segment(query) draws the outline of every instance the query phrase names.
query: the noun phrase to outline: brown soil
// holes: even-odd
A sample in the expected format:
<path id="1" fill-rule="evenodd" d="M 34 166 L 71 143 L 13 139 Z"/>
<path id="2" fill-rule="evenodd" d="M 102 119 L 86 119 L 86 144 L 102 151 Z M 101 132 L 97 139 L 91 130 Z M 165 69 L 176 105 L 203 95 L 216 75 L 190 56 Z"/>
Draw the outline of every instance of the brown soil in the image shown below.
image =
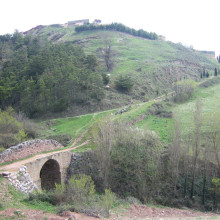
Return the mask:
<path id="1" fill-rule="evenodd" d="M 175 220 L 182 219 L 180 220 L 187 219 L 201 219 L 205 220 L 212 219 L 220 219 L 220 215 L 212 213 L 207 213 L 197 212 L 190 210 L 183 210 L 172 208 L 162 208 L 164 209 L 159 208 L 149 207 L 141 205 L 132 205 L 130 208 L 124 211 L 117 214 L 111 214 L 109 220 L 137 220 L 141 219 L 148 220 L 152 219 L 155 220 L 166 220 L 171 219 Z M 13 208 L 9 208 L 3 211 L 0 211 L 0 220 L 8 218 L 14 219 L 35 220 L 41 220 L 45 219 L 50 220 L 67 220 L 71 218 L 73 220 L 97 220 L 98 218 L 88 216 L 84 214 L 80 213 L 76 213 L 68 211 L 64 212 L 62 216 L 59 216 L 54 214 L 48 213 L 38 210 L 17 209 Z M 100 217 L 99 219 L 108 220 Z"/>
<path id="2" fill-rule="evenodd" d="M 67 220 L 71 218 L 71 220 L 97 220 L 97 218 L 87 216 L 84 214 L 70 212 L 68 211 L 63 214 L 63 216 L 59 216 L 54 214 L 48 213 L 38 210 L 26 210 L 20 209 L 8 208 L 7 210 L 1 211 L 0 212 L 0 220 L 7 219 L 14 219 L 33 220 Z"/>
<path id="3" fill-rule="evenodd" d="M 197 212 L 189 209 L 185 210 L 174 208 L 160 208 L 150 207 L 142 205 L 130 205 L 132 206 L 124 211 L 126 212 L 121 212 L 117 214 L 112 215 L 111 218 L 112 220 L 115 219 L 125 220 L 130 219 L 147 219 L 153 219 L 157 220 L 170 219 L 215 219 L 220 219 L 220 215 L 218 214 L 213 213 Z"/>

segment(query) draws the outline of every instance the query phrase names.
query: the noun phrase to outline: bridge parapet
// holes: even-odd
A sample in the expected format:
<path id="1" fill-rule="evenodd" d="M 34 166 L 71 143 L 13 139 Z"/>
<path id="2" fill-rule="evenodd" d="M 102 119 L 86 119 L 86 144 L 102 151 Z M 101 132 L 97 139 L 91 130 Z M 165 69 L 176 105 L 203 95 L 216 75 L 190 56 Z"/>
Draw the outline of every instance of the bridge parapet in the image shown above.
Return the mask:
<path id="1" fill-rule="evenodd" d="M 26 141 L 22 143 L 15 146 L 13 146 L 4 151 L 0 154 L 0 163 L 8 162 L 26 157 L 30 155 L 31 155 L 45 151 L 53 150 L 61 148 L 63 148 L 63 146 L 61 144 L 54 140 L 44 140 L 36 139 L 34 140 Z"/>

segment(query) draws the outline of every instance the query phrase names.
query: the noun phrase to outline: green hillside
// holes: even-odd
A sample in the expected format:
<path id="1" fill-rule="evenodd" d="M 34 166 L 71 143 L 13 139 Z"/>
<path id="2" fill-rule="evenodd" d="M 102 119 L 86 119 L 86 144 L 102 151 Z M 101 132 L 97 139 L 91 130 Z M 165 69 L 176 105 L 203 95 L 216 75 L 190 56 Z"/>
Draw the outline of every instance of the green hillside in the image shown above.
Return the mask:
<path id="1" fill-rule="evenodd" d="M 173 127 L 174 121 L 173 117 L 162 117 L 158 114 L 152 114 L 151 108 L 156 104 L 154 100 L 148 102 L 126 106 L 122 108 L 115 109 L 102 112 L 83 115 L 74 117 L 53 119 L 48 121 L 41 122 L 41 126 L 43 126 L 42 137 L 46 138 L 52 135 L 61 135 L 70 134 L 73 138 L 71 143 L 69 145 L 78 137 L 83 136 L 82 142 L 90 138 L 91 137 L 90 128 L 100 120 L 108 118 L 115 120 L 122 120 L 130 126 L 145 130 L 150 130 L 154 131 L 165 145 L 170 143 L 170 134 Z M 180 120 L 183 138 L 193 132 L 194 126 L 194 119 L 193 121 L 196 100 L 200 100 L 202 105 L 202 112 L 203 122 L 209 116 L 220 113 L 220 108 L 218 98 L 220 95 L 220 83 L 207 88 L 201 87 L 197 87 L 194 95 L 189 101 L 178 104 L 168 102 L 168 106 L 161 98 L 158 102 L 166 106 L 162 109 L 176 114 Z M 91 143 L 81 148 L 88 149 L 95 147 Z M 124 109 L 126 110 L 121 114 L 120 111 Z M 220 78 L 216 78 L 216 82 L 218 82 Z M 212 79 L 207 81 L 213 81 Z"/>
<path id="2" fill-rule="evenodd" d="M 159 40 L 150 40 L 115 31 L 111 31 L 93 30 L 76 33 L 73 27 L 68 27 L 66 28 L 59 26 L 44 26 L 38 29 L 28 32 L 28 35 L 45 37 L 56 43 L 65 42 L 69 42 L 82 47 L 87 54 L 95 54 L 99 59 L 100 69 L 97 71 L 111 73 L 109 87 L 106 92 L 106 98 L 99 105 L 101 109 L 112 108 L 129 104 L 133 100 L 145 101 L 171 90 L 173 82 L 185 78 L 192 78 L 198 82 L 200 79 L 200 75 L 204 68 L 213 76 L 215 67 L 219 68 L 219 65 L 214 58 L 194 50 L 185 47 L 180 44 L 175 44 L 171 42 Z M 114 84 L 115 79 L 119 74 L 130 75 L 134 83 L 133 89 L 128 93 L 120 93 L 115 89 Z M 114 65 L 113 70 L 109 72 L 106 69 L 103 57 L 104 49 L 106 45 L 106 40 L 111 43 Z"/>

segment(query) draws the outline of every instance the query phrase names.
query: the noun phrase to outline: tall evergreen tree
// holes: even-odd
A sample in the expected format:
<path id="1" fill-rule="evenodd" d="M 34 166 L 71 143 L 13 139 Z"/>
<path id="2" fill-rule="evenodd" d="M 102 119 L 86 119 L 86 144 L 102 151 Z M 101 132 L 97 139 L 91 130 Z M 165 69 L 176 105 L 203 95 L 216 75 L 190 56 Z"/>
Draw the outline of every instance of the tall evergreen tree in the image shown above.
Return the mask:
<path id="1" fill-rule="evenodd" d="M 206 72 L 204 67 L 203 69 L 203 76 L 205 79 L 206 76 Z"/>
<path id="2" fill-rule="evenodd" d="M 217 76 L 218 74 L 217 68 L 215 68 L 214 72 L 214 76 Z"/>

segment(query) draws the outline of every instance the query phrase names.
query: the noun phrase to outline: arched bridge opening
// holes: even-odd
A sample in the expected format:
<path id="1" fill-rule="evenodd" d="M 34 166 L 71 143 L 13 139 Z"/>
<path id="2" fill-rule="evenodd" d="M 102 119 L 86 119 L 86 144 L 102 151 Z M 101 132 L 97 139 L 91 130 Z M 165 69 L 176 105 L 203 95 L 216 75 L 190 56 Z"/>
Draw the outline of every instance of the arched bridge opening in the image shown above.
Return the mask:
<path id="1" fill-rule="evenodd" d="M 53 159 L 49 159 L 42 167 L 40 171 L 41 187 L 42 190 L 51 190 L 55 189 L 55 184 L 60 184 L 61 182 L 61 176 L 60 167 L 59 163 L 55 160 Z"/>

